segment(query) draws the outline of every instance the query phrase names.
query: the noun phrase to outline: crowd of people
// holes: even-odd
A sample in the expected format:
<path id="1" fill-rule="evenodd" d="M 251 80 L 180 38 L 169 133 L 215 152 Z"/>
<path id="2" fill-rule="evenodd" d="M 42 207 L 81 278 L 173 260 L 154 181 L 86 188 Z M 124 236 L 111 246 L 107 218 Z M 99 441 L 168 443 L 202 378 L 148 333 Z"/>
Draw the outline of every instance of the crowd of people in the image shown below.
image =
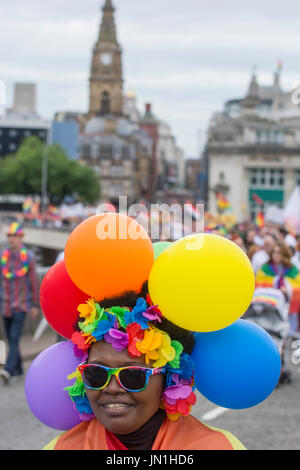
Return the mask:
<path id="1" fill-rule="evenodd" d="M 289 306 L 289 312 L 290 336 L 295 339 L 299 339 L 300 314 L 300 234 L 295 234 L 283 227 L 268 222 L 261 227 L 250 221 L 237 224 L 232 217 L 222 218 L 223 224 L 212 222 L 211 218 L 207 219 L 204 228 L 205 232 L 227 237 L 240 247 L 250 259 L 256 278 L 256 286 L 266 286 L 278 289 L 283 293 Z M 19 343 L 23 328 L 26 314 L 30 313 L 36 318 L 38 314 L 38 283 L 33 252 L 25 248 L 23 244 L 24 231 L 20 222 L 12 222 L 7 234 L 8 246 L 1 252 L 0 295 L 1 312 L 4 320 L 4 330 L 6 334 L 9 346 L 9 352 L 6 365 L 0 372 L 2 379 L 9 383 L 12 376 L 22 374 L 22 368 L 19 347 Z M 177 232 L 171 229 L 171 233 L 163 230 L 160 233 L 160 240 L 174 241 L 184 235 L 182 226 L 177 225 Z M 58 255 L 56 261 L 63 259 L 63 252 Z"/>
<path id="2" fill-rule="evenodd" d="M 106 431 L 100 449 L 162 449 L 177 448 L 222 449 L 243 449 L 243 445 L 229 433 L 215 430 L 213 436 L 206 426 L 191 416 L 185 416 L 180 425 L 173 423 L 173 419 L 166 420 L 166 413 L 160 407 L 159 401 L 150 409 L 152 388 L 147 386 L 147 381 L 140 387 L 124 384 L 118 378 L 118 384 L 108 376 L 105 383 L 101 381 L 97 386 L 84 382 L 90 405 L 93 409 L 93 398 L 96 393 L 101 393 L 106 386 L 103 396 L 113 396 L 123 388 L 122 397 L 131 393 L 131 401 L 121 405 L 115 400 L 107 405 L 109 412 L 101 413 L 89 421 L 85 421 L 67 432 L 62 440 L 59 436 L 46 446 L 46 449 L 76 449 L 86 445 L 88 434 Z M 288 306 L 288 317 L 289 335 L 295 339 L 299 337 L 300 287 L 300 234 L 295 234 L 283 227 L 268 223 L 260 227 L 249 221 L 239 224 L 232 218 L 223 219 L 223 223 L 213 223 L 211 219 L 204 224 L 204 232 L 228 238 L 243 250 L 252 264 L 256 282 L 256 289 L 263 287 L 272 288 L 279 292 Z M 8 345 L 8 353 L 5 366 L 0 370 L 0 377 L 5 384 L 9 386 L 13 377 L 23 375 L 23 367 L 19 344 L 23 332 L 26 316 L 37 317 L 39 309 L 39 286 L 34 255 L 26 246 L 23 240 L 25 233 L 21 224 L 15 221 L 10 224 L 7 233 L 7 246 L 0 252 L 0 311 L 3 317 L 3 323 Z M 131 409 L 138 406 L 146 412 L 140 415 L 141 419 L 137 419 L 138 415 L 131 413 L 133 423 L 131 427 L 127 423 L 124 429 L 111 425 L 116 420 L 108 420 L 106 415 L 118 412 L 121 416 L 125 406 Z M 172 231 L 168 234 L 164 225 L 159 239 L 172 242 L 186 234 L 179 234 Z M 145 363 L 131 360 L 130 366 L 115 369 L 99 366 L 97 368 L 116 371 L 133 368 L 143 368 Z M 184 440 L 185 426 L 194 426 L 196 441 Z M 278 385 L 292 381 L 285 370 L 283 360 Z M 109 342 L 98 341 L 92 348 L 92 354 L 98 353 L 99 346 L 109 349 Z M 77 394 L 81 382 L 76 382 L 69 392 Z M 92 449 L 99 449 L 99 441 L 89 441 Z M 56 259 L 56 263 L 64 259 L 64 252 L 60 252 Z M 102 360 L 103 350 L 99 356 L 93 356 L 93 362 Z M 168 442 L 161 438 L 161 432 L 168 432 Z M 146 424 L 152 430 L 149 439 L 145 429 Z M 113 364 L 117 364 L 121 356 L 118 351 Z M 173 410 L 174 406 L 167 404 L 166 410 Z M 127 353 L 123 353 L 122 360 L 128 360 Z M 138 390 L 145 399 L 139 401 Z M 194 397 L 191 393 L 189 403 L 194 403 Z M 106 363 L 111 364 L 111 351 Z M 175 439 L 180 431 L 180 444 Z M 159 382 L 159 376 L 149 384 Z M 64 340 L 57 334 L 57 342 Z M 155 307 L 149 305 L 149 313 Z M 156 390 L 156 399 L 161 396 Z M 100 371 L 92 369 L 93 374 Z M 133 306 L 138 299 L 134 298 Z"/>
<path id="3" fill-rule="evenodd" d="M 226 232 L 225 236 L 229 238 L 243 250 L 250 260 L 255 274 L 256 282 L 256 287 L 272 287 L 281 290 L 290 306 L 289 311 L 290 331 L 290 335 L 297 338 L 299 334 L 300 288 L 300 234 L 293 233 L 293 231 L 272 223 L 266 223 L 261 227 L 256 226 L 254 222 L 248 221 L 243 223 L 234 225 Z M 223 235 L 224 227 L 216 227 L 208 231 L 216 234 Z"/>

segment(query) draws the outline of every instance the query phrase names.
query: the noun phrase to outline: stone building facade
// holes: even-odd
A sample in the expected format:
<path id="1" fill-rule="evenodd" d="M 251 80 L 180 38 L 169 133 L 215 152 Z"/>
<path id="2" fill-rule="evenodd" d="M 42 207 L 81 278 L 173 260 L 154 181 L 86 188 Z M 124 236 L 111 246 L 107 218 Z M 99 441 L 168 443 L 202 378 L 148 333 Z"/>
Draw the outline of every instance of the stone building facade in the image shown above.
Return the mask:
<path id="1" fill-rule="evenodd" d="M 89 116 L 100 115 L 105 115 L 111 113 L 115 115 L 122 115 L 123 111 L 123 81 L 122 58 L 122 50 L 117 40 L 116 30 L 114 16 L 114 9 L 111 0 L 106 0 L 103 10 L 102 20 L 98 38 L 93 50 L 90 74 Z"/>
<path id="2" fill-rule="evenodd" d="M 114 14 L 115 10 L 110 0 L 106 0 L 102 9 L 102 18 L 98 37 L 92 52 L 89 86 L 89 109 L 82 123 L 79 141 L 79 158 L 82 163 L 91 166 L 99 177 L 101 184 L 101 201 L 110 201 L 118 206 L 119 196 L 126 196 L 129 204 L 146 196 L 148 191 L 148 177 L 152 142 L 148 135 L 139 130 L 138 124 L 130 120 L 131 116 L 124 112 L 123 72 L 122 63 L 122 49 L 118 42 Z"/>
<path id="3" fill-rule="evenodd" d="M 180 181 L 184 183 L 184 158 L 182 150 L 178 148 L 169 126 L 153 117 L 150 109 L 147 113 L 147 104 L 145 115 L 141 116 L 136 106 L 136 98 L 133 92 L 124 93 L 123 84 L 122 49 L 118 41 L 114 15 L 115 10 L 111 0 L 105 0 L 99 34 L 92 53 L 89 87 L 89 109 L 81 124 L 81 129 L 79 141 L 79 158 L 82 163 L 92 166 L 101 179 L 102 200 L 117 203 L 119 196 L 127 196 L 130 203 L 140 200 L 155 201 L 157 190 L 162 189 L 166 184 L 172 186 Z"/>
<path id="4" fill-rule="evenodd" d="M 252 76 L 248 90 L 244 98 L 227 102 L 222 113 L 215 114 L 210 123 L 205 154 L 205 163 L 207 168 L 208 186 L 207 200 L 210 212 L 216 212 L 216 193 L 221 192 L 228 199 L 237 218 L 241 220 L 249 216 L 253 218 L 262 209 L 265 213 L 269 206 L 283 207 L 287 201 L 295 185 L 300 183 L 300 111 L 299 106 L 293 105 L 291 98 L 292 92 L 285 92 L 281 89 L 280 80 L 280 69 L 274 74 L 274 82 L 272 86 L 265 87 L 258 84 L 256 73 Z"/>

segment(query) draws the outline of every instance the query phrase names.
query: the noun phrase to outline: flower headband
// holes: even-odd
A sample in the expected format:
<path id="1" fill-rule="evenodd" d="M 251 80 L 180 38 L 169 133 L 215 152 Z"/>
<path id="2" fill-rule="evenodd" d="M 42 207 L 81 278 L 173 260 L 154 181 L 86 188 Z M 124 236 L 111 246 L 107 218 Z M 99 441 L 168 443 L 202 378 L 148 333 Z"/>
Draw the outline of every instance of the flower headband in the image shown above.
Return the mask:
<path id="1" fill-rule="evenodd" d="M 156 324 L 162 322 L 162 314 L 158 307 L 153 305 L 148 294 L 147 301 L 143 297 L 138 298 L 134 308 L 116 306 L 105 309 L 92 299 L 78 306 L 79 316 L 84 320 L 78 323 L 79 331 L 74 332 L 71 339 L 74 345 L 74 352 L 78 357 L 82 356 L 87 360 L 87 352 L 93 343 L 102 339 L 111 344 L 114 349 L 120 352 L 127 348 L 129 356 L 133 358 L 144 354 L 146 363 L 153 361 L 153 368 L 166 366 L 166 377 L 165 388 L 162 395 L 161 408 L 166 410 L 168 418 L 173 421 L 177 420 L 180 416 L 189 414 L 192 406 L 196 401 L 193 373 L 194 367 L 193 361 L 189 354 L 183 352 L 183 346 L 179 341 L 170 339 L 169 334 L 159 329 Z M 85 387 L 80 373 L 78 369 L 72 374 L 67 379 L 77 378 L 73 385 L 65 388 L 68 392 L 75 408 L 80 414 L 81 419 L 88 420 L 94 416 L 85 392 Z"/>

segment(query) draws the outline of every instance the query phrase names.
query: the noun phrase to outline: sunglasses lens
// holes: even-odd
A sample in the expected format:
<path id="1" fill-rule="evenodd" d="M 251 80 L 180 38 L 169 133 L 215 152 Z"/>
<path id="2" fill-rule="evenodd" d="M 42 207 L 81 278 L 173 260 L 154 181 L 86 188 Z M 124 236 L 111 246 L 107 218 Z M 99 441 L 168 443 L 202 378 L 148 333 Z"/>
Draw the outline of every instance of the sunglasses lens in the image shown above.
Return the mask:
<path id="1" fill-rule="evenodd" d="M 144 370 L 131 368 L 133 369 L 125 369 L 120 371 L 119 375 L 119 379 L 121 383 L 126 389 L 134 391 L 142 390 L 145 386 L 146 382 L 146 373 Z"/>
<path id="2" fill-rule="evenodd" d="M 88 387 L 97 389 L 102 388 L 105 384 L 107 380 L 108 376 L 108 374 L 106 370 L 99 367 L 93 366 L 89 366 L 84 369 L 83 378 L 84 378 L 84 382 Z"/>

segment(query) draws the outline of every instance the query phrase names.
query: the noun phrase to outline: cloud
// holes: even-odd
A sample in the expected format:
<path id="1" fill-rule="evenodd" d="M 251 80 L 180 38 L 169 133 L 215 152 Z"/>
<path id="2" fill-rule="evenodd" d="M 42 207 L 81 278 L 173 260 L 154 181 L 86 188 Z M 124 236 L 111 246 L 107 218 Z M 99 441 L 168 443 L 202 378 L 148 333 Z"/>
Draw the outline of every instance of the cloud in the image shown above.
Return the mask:
<path id="1" fill-rule="evenodd" d="M 123 62 L 125 89 L 135 89 L 141 111 L 146 102 L 151 102 L 156 115 L 169 123 L 173 133 L 188 156 L 197 154 L 199 150 L 199 133 L 204 135 L 211 114 L 221 109 L 224 101 L 231 98 L 243 96 L 248 85 L 252 66 L 257 65 L 259 83 L 268 85 L 272 83 L 274 70 L 279 59 L 283 61 L 284 66 L 282 82 L 288 90 L 300 76 L 298 69 L 299 27 L 298 22 L 300 7 L 299 0 L 288 0 L 281 2 L 254 0 L 247 3 L 236 0 L 201 2 L 194 0 L 186 2 L 179 0 L 113 0 L 115 6 L 118 38 L 123 50 Z M 44 117 L 51 117 L 56 110 L 71 109 L 87 112 L 88 100 L 88 80 L 93 47 L 98 35 L 103 0 L 44 0 L 27 0 L 25 9 L 23 0 L 1 1 L 0 10 L 1 21 L 0 38 L 0 79 L 6 82 L 11 100 L 13 83 L 25 81 L 36 82 L 38 86 L 38 110 Z"/>

